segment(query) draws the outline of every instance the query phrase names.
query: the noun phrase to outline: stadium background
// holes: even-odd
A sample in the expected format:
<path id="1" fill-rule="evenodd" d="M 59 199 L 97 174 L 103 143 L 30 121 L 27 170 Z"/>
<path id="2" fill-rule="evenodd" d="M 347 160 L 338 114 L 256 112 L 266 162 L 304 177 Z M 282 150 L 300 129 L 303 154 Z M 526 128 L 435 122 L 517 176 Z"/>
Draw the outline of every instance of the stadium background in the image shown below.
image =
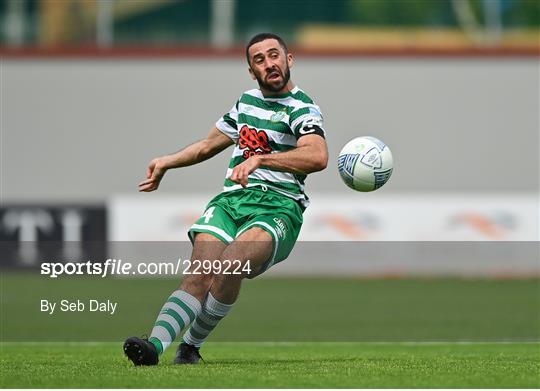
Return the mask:
<path id="1" fill-rule="evenodd" d="M 283 34 L 297 58 L 291 78 L 317 100 L 325 117 L 331 160 L 327 171 L 310 176 L 307 187 L 313 205 L 307 210 L 300 244 L 289 260 L 261 278 L 248 282 L 233 315 L 213 334 L 212 341 L 539 341 L 540 317 L 538 246 L 539 234 L 539 6 L 529 0 L 368 1 L 101 1 L 7 0 L 0 3 L 1 33 L 1 182 L 0 237 L 2 241 L 2 341 L 120 341 L 125 335 L 141 333 L 151 324 L 165 296 L 176 286 L 176 279 L 97 279 L 78 277 L 51 280 L 39 275 L 38 264 L 45 260 L 99 260 L 111 257 L 138 261 L 190 256 L 186 242 L 172 248 L 169 243 L 186 240 L 185 229 L 202 211 L 207 200 L 220 190 L 230 153 L 226 152 L 200 165 L 168 173 L 157 194 L 135 193 L 150 158 L 173 151 L 202 137 L 245 89 L 253 88 L 241 49 L 250 36 L 263 30 Z M 392 148 L 396 168 L 389 183 L 373 194 L 352 193 L 338 178 L 336 159 L 342 145 L 353 137 L 370 134 L 383 140 Z M 115 297 L 122 303 L 117 316 L 60 314 L 54 318 L 38 312 L 39 298 L 93 296 Z M 20 295 L 21 285 L 33 288 Z M 19 308 L 32 308 L 21 316 Z"/>

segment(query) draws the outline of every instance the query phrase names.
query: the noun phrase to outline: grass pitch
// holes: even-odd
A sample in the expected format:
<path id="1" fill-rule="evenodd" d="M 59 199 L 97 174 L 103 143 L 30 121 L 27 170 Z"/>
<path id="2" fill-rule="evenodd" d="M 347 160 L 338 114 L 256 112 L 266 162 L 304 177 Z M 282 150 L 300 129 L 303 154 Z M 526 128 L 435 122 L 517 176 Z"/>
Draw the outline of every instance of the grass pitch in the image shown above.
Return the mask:
<path id="1" fill-rule="evenodd" d="M 291 341 L 300 342 L 333 341 L 349 342 L 408 341 L 540 341 L 540 280 L 474 280 L 442 279 L 392 280 L 269 278 L 263 278 L 244 282 L 241 294 L 231 313 L 220 324 L 211 335 L 209 342 L 230 342 Z M 129 336 L 149 333 L 165 300 L 180 282 L 174 279 L 131 279 L 69 278 L 49 279 L 39 275 L 8 273 L 0 275 L 0 334 L 2 342 L 41 342 L 122 341 Z M 53 316 L 40 311 L 40 300 L 87 300 L 91 298 L 118 301 L 118 308 L 115 314 L 80 312 L 56 312 Z"/>
<path id="2" fill-rule="evenodd" d="M 0 386 L 6 388 L 402 388 L 540 388 L 540 344 L 524 341 L 540 341 L 540 280 L 456 280 L 265 279 L 246 281 L 239 299 L 230 315 L 222 321 L 201 351 L 207 363 L 195 366 L 176 366 L 172 364 L 175 346 L 168 350 L 157 367 L 135 367 L 123 356 L 122 341 L 128 336 L 148 333 L 165 299 L 178 285 L 178 281 L 166 279 L 109 279 L 69 278 L 53 280 L 26 273 L 7 273 L 0 276 L 0 337 Z M 59 313 L 52 315 L 40 312 L 39 302 L 43 297 L 51 300 L 96 298 L 117 300 L 119 308 L 115 315 L 80 313 Z M 422 343 L 406 343 L 402 341 L 426 341 Z M 432 343 L 428 341 L 450 341 L 446 343 Z M 75 341 L 110 341 L 97 343 Z M 464 344 L 464 340 L 476 342 Z"/>
<path id="3" fill-rule="evenodd" d="M 265 343 L 261 342 L 235 343 L 209 342 L 202 350 L 206 363 L 195 366 L 177 366 L 172 364 L 174 348 L 168 349 L 158 367 L 135 367 L 123 356 L 121 343 L 2 343 L 1 351 L 0 385 L 4 388 L 254 388 L 435 388 L 540 388 L 540 345 L 536 343 L 513 343 L 505 344 L 485 343 L 465 344 L 453 343 L 413 344 L 401 343 L 323 342 Z"/>

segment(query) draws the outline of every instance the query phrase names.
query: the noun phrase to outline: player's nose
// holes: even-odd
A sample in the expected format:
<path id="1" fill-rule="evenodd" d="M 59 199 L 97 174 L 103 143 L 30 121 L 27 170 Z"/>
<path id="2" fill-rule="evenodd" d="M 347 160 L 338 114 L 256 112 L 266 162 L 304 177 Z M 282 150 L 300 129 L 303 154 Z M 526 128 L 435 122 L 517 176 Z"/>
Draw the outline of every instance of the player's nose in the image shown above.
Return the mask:
<path id="1" fill-rule="evenodd" d="M 266 68 L 266 73 L 269 74 L 272 72 L 279 72 L 279 69 L 275 64 L 271 63 L 270 62 Z"/>
<path id="2" fill-rule="evenodd" d="M 264 66 L 266 70 L 266 71 L 270 71 L 278 69 L 275 63 L 272 59 L 268 58 L 265 58 L 264 62 Z"/>

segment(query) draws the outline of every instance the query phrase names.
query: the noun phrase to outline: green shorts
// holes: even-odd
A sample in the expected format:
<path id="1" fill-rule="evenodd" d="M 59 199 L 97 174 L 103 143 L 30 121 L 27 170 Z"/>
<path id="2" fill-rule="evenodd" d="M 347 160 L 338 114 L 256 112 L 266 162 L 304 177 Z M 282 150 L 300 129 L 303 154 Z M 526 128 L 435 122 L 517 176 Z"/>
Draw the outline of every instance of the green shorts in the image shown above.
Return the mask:
<path id="1" fill-rule="evenodd" d="M 303 219 L 302 214 L 303 210 L 297 202 L 292 199 L 271 190 L 266 190 L 256 187 L 251 187 L 220 194 L 210 201 L 206 208 L 205 212 L 191 227 L 188 233 L 190 240 L 194 242 L 195 234 L 199 232 L 209 233 L 228 244 L 232 242 L 245 231 L 253 227 L 258 227 L 268 232 L 273 240 L 273 249 L 272 256 L 262 267 L 261 274 L 273 265 L 286 259 L 292 250 L 299 234 Z"/>

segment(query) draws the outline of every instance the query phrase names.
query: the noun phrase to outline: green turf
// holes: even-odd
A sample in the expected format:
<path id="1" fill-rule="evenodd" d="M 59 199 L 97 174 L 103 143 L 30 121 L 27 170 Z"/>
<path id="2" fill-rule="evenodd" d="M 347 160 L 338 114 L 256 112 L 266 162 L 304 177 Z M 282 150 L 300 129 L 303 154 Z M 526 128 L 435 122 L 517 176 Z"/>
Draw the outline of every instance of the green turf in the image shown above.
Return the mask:
<path id="1" fill-rule="evenodd" d="M 540 388 L 540 345 L 519 343 L 505 344 L 439 344 L 315 343 L 253 343 L 208 343 L 202 350 L 207 363 L 196 366 L 177 366 L 170 364 L 175 350 L 169 348 L 158 367 L 134 367 L 121 355 L 121 343 L 85 343 L 5 343 L 1 345 L 0 385 L 4 388 L 226 388 L 434 388 Z"/>
<path id="2" fill-rule="evenodd" d="M 263 278 L 245 282 L 240 296 L 231 313 L 212 334 L 211 341 L 410 341 L 535 341 L 540 340 L 540 280 L 462 280 L 456 279 L 408 280 L 316 279 L 268 278 Z M 2 308 L 0 334 L 2 341 L 119 341 L 128 336 L 149 333 L 157 315 L 166 298 L 180 284 L 175 279 L 109 279 L 76 277 L 52 279 L 34 274 L 5 273 L 1 277 L 0 303 Z M 94 298 L 118 301 L 118 309 L 114 315 L 95 313 L 56 313 L 52 316 L 40 312 L 39 302 L 44 298 L 52 300 L 68 299 L 73 300 Z"/>
<path id="3" fill-rule="evenodd" d="M 6 273 L 1 275 L 0 317 L 1 353 L 0 386 L 5 387 L 125 388 L 256 388 L 283 387 L 428 388 L 432 387 L 501 388 L 540 387 L 540 344 L 518 342 L 540 340 L 540 280 L 469 280 L 449 279 L 421 280 L 293 279 L 263 278 L 245 282 L 240 297 L 232 312 L 213 333 L 203 351 L 207 364 L 193 367 L 171 366 L 174 349 L 167 351 L 159 367 L 135 368 L 121 355 L 121 343 L 69 343 L 65 341 L 120 341 L 129 336 L 148 332 L 167 295 L 178 286 L 178 281 L 170 279 L 118 279 L 72 278 L 52 280 L 34 274 Z M 39 311 L 39 301 L 42 297 L 53 300 L 98 298 L 118 300 L 117 314 L 61 313 L 50 316 Z M 354 341 L 509 341 L 513 343 L 447 344 L 416 344 L 349 342 Z M 6 341 L 64 341 L 55 343 L 29 343 L 7 342 Z M 256 341 L 296 341 L 288 343 L 265 343 Z M 216 341 L 246 341 L 241 343 L 225 343 Z"/>

